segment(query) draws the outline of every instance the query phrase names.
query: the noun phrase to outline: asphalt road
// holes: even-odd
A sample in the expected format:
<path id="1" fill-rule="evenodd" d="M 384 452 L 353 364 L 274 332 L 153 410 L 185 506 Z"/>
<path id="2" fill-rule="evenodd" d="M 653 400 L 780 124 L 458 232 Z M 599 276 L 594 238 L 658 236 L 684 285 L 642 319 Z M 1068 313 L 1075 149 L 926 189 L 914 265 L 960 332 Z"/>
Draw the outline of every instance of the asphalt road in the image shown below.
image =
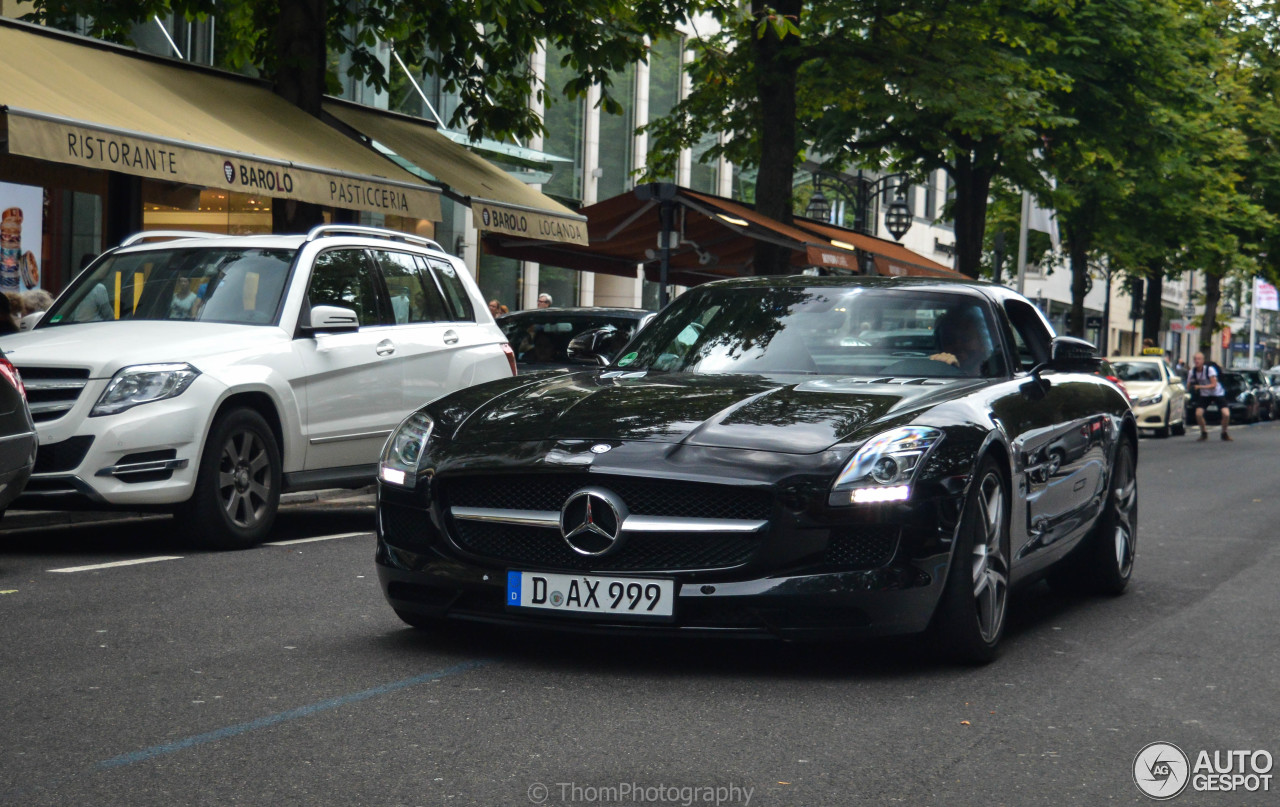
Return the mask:
<path id="1" fill-rule="evenodd" d="M 344 536 L 231 553 L 188 552 L 168 519 L 0 532 L 0 805 L 411 805 L 716 804 L 789 805 L 1082 805 L 1150 803 L 1131 781 L 1133 758 L 1148 743 L 1167 740 L 1195 758 L 1199 751 L 1263 750 L 1280 757 L 1280 623 L 1277 611 L 1280 424 L 1235 428 L 1237 442 L 1143 439 L 1140 450 L 1141 526 L 1136 578 L 1120 598 L 1063 598 L 1038 585 L 1018 595 L 1002 658 L 984 669 L 947 666 L 903 643 L 803 646 L 764 643 L 598 640 L 472 629 L 425 633 L 403 627 L 381 598 L 374 569 L 371 508 L 296 508 L 282 516 L 276 540 Z M 1182 793 L 1172 804 L 1280 804 L 1275 780 L 1270 792 Z M 150 558 L 173 559 L 79 571 L 75 567 Z"/>

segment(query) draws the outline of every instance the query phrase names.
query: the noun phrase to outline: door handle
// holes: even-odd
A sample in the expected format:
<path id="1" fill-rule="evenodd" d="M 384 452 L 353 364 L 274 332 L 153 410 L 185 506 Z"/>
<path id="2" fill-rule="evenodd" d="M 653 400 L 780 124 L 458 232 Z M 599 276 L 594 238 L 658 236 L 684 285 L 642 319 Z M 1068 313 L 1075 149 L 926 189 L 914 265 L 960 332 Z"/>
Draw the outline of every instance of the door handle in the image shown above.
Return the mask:
<path id="1" fill-rule="evenodd" d="M 445 344 L 450 345 L 456 344 L 459 340 L 459 337 L 456 331 L 450 329 L 445 332 L 443 336 L 443 340 Z"/>
<path id="2" fill-rule="evenodd" d="M 387 338 L 377 343 L 375 350 L 378 356 L 389 356 L 395 352 L 396 348 L 393 342 Z"/>

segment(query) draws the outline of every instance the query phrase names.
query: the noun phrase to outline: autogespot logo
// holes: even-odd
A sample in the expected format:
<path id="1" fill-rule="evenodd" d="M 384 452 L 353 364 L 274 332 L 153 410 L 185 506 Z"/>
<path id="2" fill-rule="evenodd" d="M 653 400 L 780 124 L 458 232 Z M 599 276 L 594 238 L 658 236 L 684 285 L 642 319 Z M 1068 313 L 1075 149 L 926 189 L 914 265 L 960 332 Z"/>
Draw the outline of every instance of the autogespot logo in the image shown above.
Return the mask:
<path id="1" fill-rule="evenodd" d="M 1142 748 L 1134 759 L 1132 775 L 1135 783 L 1144 795 L 1156 800 L 1165 800 L 1178 796 L 1186 787 L 1189 781 L 1190 767 L 1188 758 L 1178 746 L 1164 742 L 1153 742 Z"/>

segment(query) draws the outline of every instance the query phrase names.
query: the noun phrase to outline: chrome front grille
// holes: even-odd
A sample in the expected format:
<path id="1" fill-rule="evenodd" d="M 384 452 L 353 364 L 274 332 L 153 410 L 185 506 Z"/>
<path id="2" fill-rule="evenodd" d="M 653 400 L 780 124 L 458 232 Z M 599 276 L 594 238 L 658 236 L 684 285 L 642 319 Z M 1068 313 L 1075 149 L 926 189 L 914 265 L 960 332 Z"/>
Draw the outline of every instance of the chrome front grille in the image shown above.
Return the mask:
<path id="1" fill-rule="evenodd" d="M 27 392 L 29 406 L 34 422 L 39 423 L 59 419 L 72 409 L 88 382 L 90 373 L 88 369 L 31 367 L 18 365 L 18 369 L 23 379 Z"/>

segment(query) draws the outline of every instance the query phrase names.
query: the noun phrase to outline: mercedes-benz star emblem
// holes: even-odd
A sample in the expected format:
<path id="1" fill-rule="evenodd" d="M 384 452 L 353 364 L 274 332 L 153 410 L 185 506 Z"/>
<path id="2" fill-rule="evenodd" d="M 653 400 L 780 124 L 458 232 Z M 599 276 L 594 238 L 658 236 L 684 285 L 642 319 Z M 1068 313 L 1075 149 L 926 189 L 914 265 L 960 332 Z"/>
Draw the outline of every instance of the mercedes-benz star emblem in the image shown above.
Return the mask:
<path id="1" fill-rule="evenodd" d="M 628 514 L 627 508 L 617 495 L 602 488 L 584 488 L 573 493 L 566 501 L 561 511 L 560 526 L 562 536 L 573 551 L 583 556 L 597 556 L 605 554 L 620 545 L 622 525 Z"/>
<path id="2" fill-rule="evenodd" d="M 590 449 L 591 452 L 598 455 L 606 453 L 611 450 L 612 446 L 606 443 L 600 443 L 593 445 Z"/>

